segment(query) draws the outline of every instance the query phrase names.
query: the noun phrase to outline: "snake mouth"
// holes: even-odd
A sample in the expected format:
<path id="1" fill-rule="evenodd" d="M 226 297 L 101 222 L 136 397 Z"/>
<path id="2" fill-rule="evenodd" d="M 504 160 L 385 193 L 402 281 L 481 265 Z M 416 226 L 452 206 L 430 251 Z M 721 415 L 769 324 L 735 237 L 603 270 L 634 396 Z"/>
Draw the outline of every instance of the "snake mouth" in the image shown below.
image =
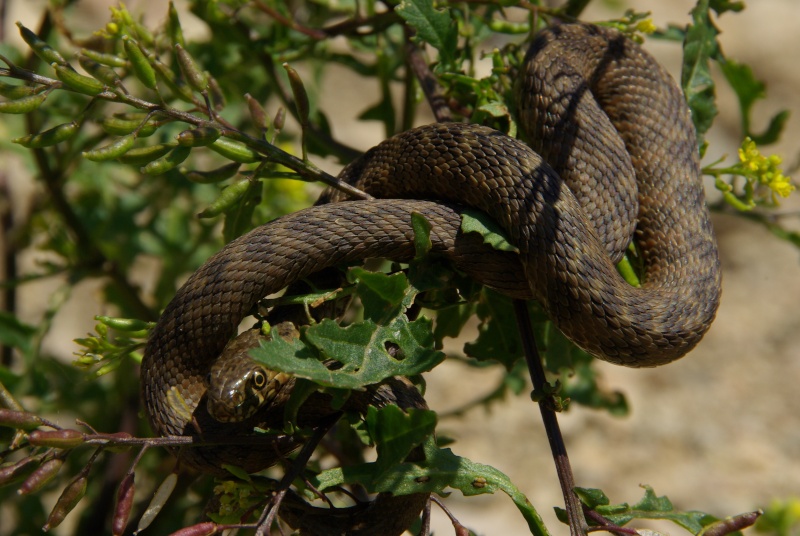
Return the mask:
<path id="1" fill-rule="evenodd" d="M 227 393 L 227 396 L 207 396 L 207 412 L 217 421 L 223 423 L 239 422 L 249 417 L 255 413 L 254 408 L 250 407 L 246 404 L 243 396 L 239 392 Z"/>
<path id="2" fill-rule="evenodd" d="M 209 399 L 207 403 L 207 408 L 208 412 L 217 422 L 228 423 L 237 421 L 242 419 L 236 409 L 237 408 L 232 408 L 228 405 L 212 399 Z"/>

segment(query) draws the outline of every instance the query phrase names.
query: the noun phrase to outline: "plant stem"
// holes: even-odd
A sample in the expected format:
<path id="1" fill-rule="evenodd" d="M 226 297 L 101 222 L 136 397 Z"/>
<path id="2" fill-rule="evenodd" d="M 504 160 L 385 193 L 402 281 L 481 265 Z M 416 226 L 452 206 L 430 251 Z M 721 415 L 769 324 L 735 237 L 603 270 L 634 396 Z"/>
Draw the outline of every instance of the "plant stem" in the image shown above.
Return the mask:
<path id="1" fill-rule="evenodd" d="M 414 74 L 417 79 L 437 122 L 447 122 L 452 121 L 451 113 L 436 77 L 432 72 L 426 60 L 423 56 L 421 51 L 412 40 L 413 34 L 411 30 L 406 27 L 406 62 L 408 67 Z"/>
<path id="2" fill-rule="evenodd" d="M 14 222 L 14 213 L 11 201 L 11 193 L 8 183 L 7 175 L 4 173 L 0 175 L 0 199 L 5 200 L 0 202 L 0 244 L 3 269 L 0 269 L 0 280 L 11 281 L 17 279 L 16 248 L 16 240 L 13 236 Z M 2 291 L 2 298 L 0 298 L 0 309 L 15 315 L 17 307 L 17 292 L 16 285 L 8 285 Z M 9 345 L 3 345 L 0 349 L 0 365 L 10 368 L 12 364 L 12 355 L 13 347 Z"/>
<path id="3" fill-rule="evenodd" d="M 565 502 L 565 507 L 569 522 L 571 536 L 586 536 L 588 527 L 583 513 L 582 506 L 577 496 L 574 492 L 575 483 L 565 445 L 558 423 L 552 400 L 548 397 L 543 397 L 538 403 L 549 442 Z M 540 359 L 531 327 L 531 320 L 526 302 L 522 300 L 513 300 L 513 304 L 533 387 L 535 392 L 543 392 L 546 384 L 545 372 Z"/>

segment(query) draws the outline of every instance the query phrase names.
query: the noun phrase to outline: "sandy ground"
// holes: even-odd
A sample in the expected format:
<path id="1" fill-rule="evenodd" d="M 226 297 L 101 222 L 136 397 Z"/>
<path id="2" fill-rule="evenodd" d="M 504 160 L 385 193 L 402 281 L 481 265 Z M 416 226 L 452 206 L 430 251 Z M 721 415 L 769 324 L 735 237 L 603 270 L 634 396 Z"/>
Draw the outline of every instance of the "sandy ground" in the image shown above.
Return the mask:
<path id="1" fill-rule="evenodd" d="M 630 416 L 620 419 L 578 408 L 562 416 L 561 420 L 578 485 L 605 489 L 614 502 L 636 502 L 642 494 L 639 484 L 648 483 L 660 494 L 667 494 L 679 508 L 700 509 L 721 517 L 765 506 L 773 499 L 800 495 L 800 400 L 795 394 L 800 371 L 800 314 L 796 313 L 800 286 L 797 250 L 758 227 L 728 215 L 713 219 L 719 239 L 724 273 L 723 301 L 715 324 L 701 345 L 687 359 L 655 370 L 632 370 L 600 364 L 605 383 L 625 392 L 633 409 Z M 724 15 L 719 22 L 724 50 L 729 56 L 751 64 L 757 77 L 768 83 L 769 99 L 757 104 L 755 129 L 760 129 L 777 110 L 787 108 L 796 111 L 780 144 L 769 149 L 783 156 L 787 164 L 797 160 L 800 129 L 800 70 L 796 68 L 800 37 L 794 26 L 800 18 L 800 3 L 795 0 L 762 0 L 748 3 L 745 13 Z M 458 440 L 455 449 L 459 454 L 494 466 L 512 476 L 556 534 L 566 534 L 566 528 L 556 523 L 551 507 L 562 502 L 537 409 L 523 396 L 487 412 L 473 411 L 465 418 L 443 422 L 442 431 Z M 446 501 L 462 521 L 482 535 L 524 534 L 527 529 L 510 500 L 501 495 L 466 499 L 455 493 Z M 485 389 L 486 377 L 451 362 L 429 375 L 429 402 L 437 411 L 459 406 Z M 365 149 L 381 139 L 378 125 L 359 125 L 352 118 L 371 100 L 334 77 L 321 107 L 331 110 L 334 99 L 345 99 L 335 106 L 344 116 L 334 124 L 348 142 Z M 68 355 L 74 350 L 67 342 L 91 329 L 98 307 L 93 285 L 85 282 L 56 320 L 57 329 L 49 339 L 47 350 Z M 735 99 L 729 90 L 720 89 L 720 115 L 711 136 L 712 159 L 724 153 L 734 157 L 740 138 Z M 663 0 L 659 2 L 623 2 L 643 10 L 651 10 L 656 24 L 687 23 L 692 0 Z M 23 315 L 34 323 L 42 312 L 48 288 L 27 289 L 20 302 Z M 652 41 L 646 46 L 675 73 L 679 72 L 680 51 L 675 47 Z M 36 11 L 44 2 L 10 2 L 10 21 L 21 20 L 35 27 Z M 86 9 L 85 26 L 96 28 L 108 18 L 105 8 Z M 788 223 L 798 228 L 798 199 L 783 204 Z M 592 10 L 586 20 L 615 17 L 620 11 Z M 435 525 L 438 534 L 451 533 L 445 516 L 436 514 Z M 14 180 L 15 196 L 30 196 L 30 186 Z M 142 2 L 129 1 L 131 10 L 140 9 Z M 159 8 L 149 22 L 161 20 Z M 682 533 L 677 527 L 669 526 L 671 534 Z"/>

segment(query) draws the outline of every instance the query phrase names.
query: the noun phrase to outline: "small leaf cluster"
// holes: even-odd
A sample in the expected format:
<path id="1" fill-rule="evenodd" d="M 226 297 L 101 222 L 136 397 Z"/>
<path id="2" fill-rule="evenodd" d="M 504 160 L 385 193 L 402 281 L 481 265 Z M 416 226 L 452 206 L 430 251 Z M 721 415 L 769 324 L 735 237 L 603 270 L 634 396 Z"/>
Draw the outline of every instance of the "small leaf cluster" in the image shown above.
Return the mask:
<path id="1" fill-rule="evenodd" d="M 94 318 L 99 322 L 95 328 L 96 334 L 83 338 L 75 339 L 75 343 L 84 348 L 78 355 L 74 362 L 75 366 L 86 370 L 93 369 L 97 364 L 102 365 L 94 371 L 98 377 L 117 369 L 125 359 L 131 358 L 138 362 L 141 362 L 141 353 L 150 329 L 156 325 L 152 322 L 146 322 L 136 319 L 123 319 L 104 316 L 98 316 Z M 115 336 L 109 329 L 126 334 L 123 336 Z"/>

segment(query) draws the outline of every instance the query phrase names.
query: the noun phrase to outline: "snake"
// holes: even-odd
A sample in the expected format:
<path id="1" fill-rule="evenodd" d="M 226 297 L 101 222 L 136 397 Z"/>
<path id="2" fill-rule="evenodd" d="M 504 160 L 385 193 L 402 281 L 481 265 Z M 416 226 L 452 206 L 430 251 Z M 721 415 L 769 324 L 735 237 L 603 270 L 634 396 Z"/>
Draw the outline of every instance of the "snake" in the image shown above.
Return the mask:
<path id="1" fill-rule="evenodd" d="M 252 430 L 268 421 L 266 407 L 244 417 L 218 420 L 209 413 L 207 379 L 216 360 L 258 300 L 322 269 L 377 257 L 406 262 L 414 257 L 412 214 L 422 215 L 431 225 L 431 255 L 442 256 L 480 283 L 516 299 L 536 299 L 556 326 L 573 342 L 597 358 L 628 367 L 654 367 L 674 361 L 689 352 L 709 329 L 719 304 L 721 281 L 718 250 L 706 204 L 695 131 L 683 94 L 668 72 L 638 44 L 614 29 L 580 23 L 554 25 L 536 34 L 517 77 L 516 116 L 527 143 L 484 126 L 461 123 L 439 123 L 417 127 L 385 140 L 346 166 L 338 178 L 379 199 L 349 200 L 339 190 L 327 190 L 315 206 L 273 220 L 232 241 L 190 276 L 163 312 L 148 340 L 141 368 L 142 397 L 151 426 L 160 435 L 191 435 L 205 443 L 176 453 L 183 464 L 218 475 L 226 462 L 253 472 L 275 462 L 274 451 L 295 449 L 292 437 L 277 435 L 269 445 L 261 445 Z M 518 250 L 517 254 L 493 250 L 475 234 L 461 231 L 461 212 L 465 206 L 483 212 L 495 220 Z M 355 512 L 344 527 L 323 531 L 321 522 L 304 533 L 401 534 L 403 527 L 373 527 Z M 641 285 L 633 286 L 622 277 L 615 266 L 632 246 L 641 261 Z M 229 367 L 214 375 L 242 377 L 245 369 Z M 419 514 L 423 492 L 405 506 Z M 281 387 L 259 375 L 256 384 Z M 230 444 L 233 437 L 245 444 Z"/>

